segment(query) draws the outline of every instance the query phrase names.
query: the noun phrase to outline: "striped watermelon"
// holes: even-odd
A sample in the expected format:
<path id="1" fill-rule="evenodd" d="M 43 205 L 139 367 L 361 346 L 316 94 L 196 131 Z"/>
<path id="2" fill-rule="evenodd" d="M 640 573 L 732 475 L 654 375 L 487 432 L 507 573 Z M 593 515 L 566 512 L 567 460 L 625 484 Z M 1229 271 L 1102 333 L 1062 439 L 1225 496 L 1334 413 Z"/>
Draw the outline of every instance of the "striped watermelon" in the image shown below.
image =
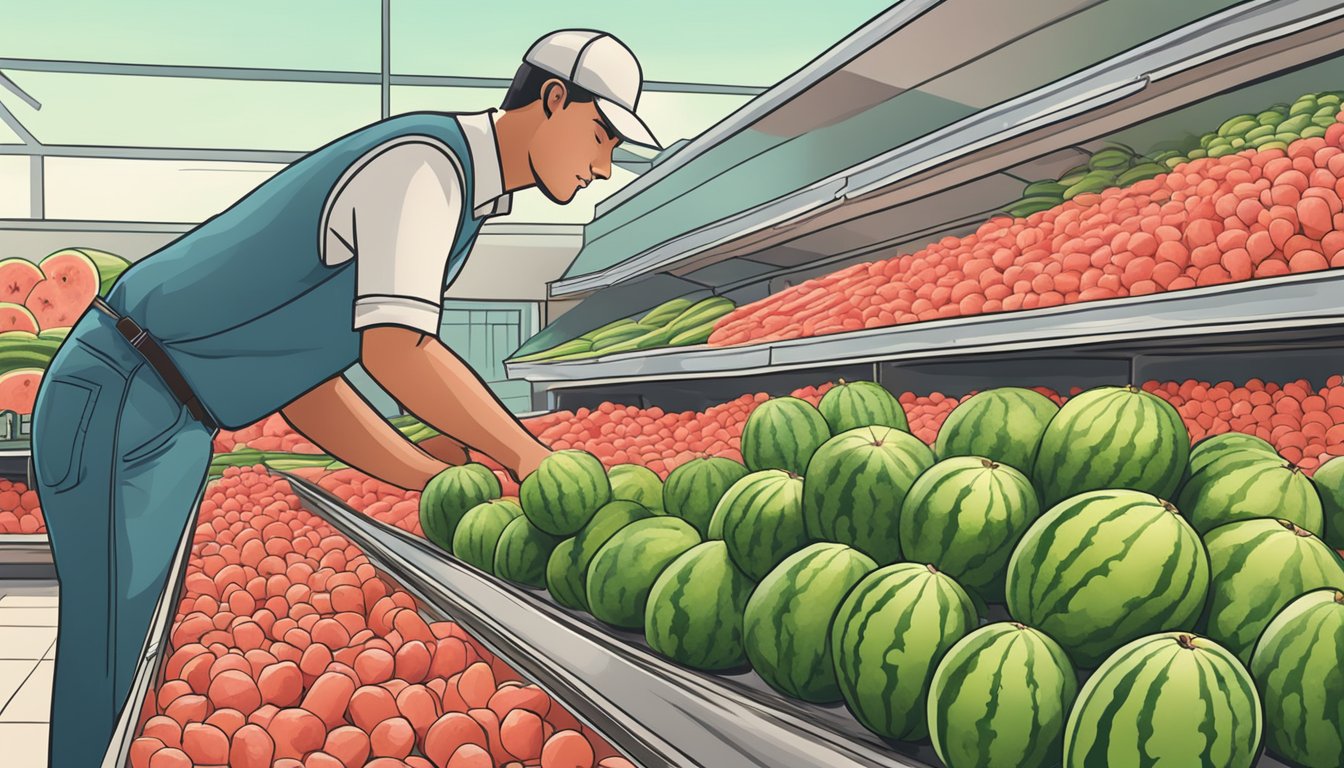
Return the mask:
<path id="1" fill-rule="evenodd" d="M 1250 768 L 1256 761 L 1263 728 L 1260 700 L 1250 675 L 1234 655 L 1212 641 L 1186 633 L 1170 632 L 1140 637 L 1114 652 L 1083 686 L 1065 727 L 1063 768 L 1155 768 L 1165 767 Z"/>
<path id="2" fill-rule="evenodd" d="M 516 518 L 522 515 L 521 508 L 514 499 L 501 499 L 476 505 L 463 517 L 454 534 L 452 552 L 458 558 L 479 568 L 488 573 L 493 573 L 495 551 L 505 528 Z"/>
<path id="3" fill-rule="evenodd" d="M 632 501 L 657 514 L 663 514 L 663 482 L 653 470 L 643 466 L 632 464 L 623 464 L 612 467 L 608 473 L 612 499 Z"/>
<path id="4" fill-rule="evenodd" d="M 1321 465 L 1313 474 L 1312 479 L 1322 503 L 1324 518 L 1324 539 L 1328 545 L 1337 550 L 1344 550 L 1344 457 L 1335 457 Z"/>
<path id="5" fill-rule="evenodd" d="M 816 543 L 788 557 L 766 576 L 752 593 L 745 609 L 744 642 L 752 666 L 767 684 L 788 696 L 816 703 L 833 703 L 841 700 L 829 643 L 832 620 L 841 602 L 852 587 L 878 566 L 874 561 L 858 551 L 839 544 Z"/>
<path id="6" fill-rule="evenodd" d="M 934 563 L 968 591 L 988 601 L 1002 602 L 1009 559 L 1018 541 L 1027 529 L 1041 514 L 1037 495 L 1029 479 L 1013 467 L 984 458 L 961 456 L 939 462 L 917 479 L 906 496 L 900 518 L 900 549 L 913 561 Z"/>
<path id="7" fill-rule="evenodd" d="M 1027 530 L 1010 559 L 1007 578 L 1007 606 L 1014 619 L 1046 632 L 1064 647 L 1076 665 L 1092 668 L 1118 646 L 1152 632 L 1193 628 L 1205 603 L 1210 578 L 1209 563 L 1199 537 L 1171 504 L 1139 491 L 1115 490 L 1082 493 L 1049 510 Z"/>
<path id="8" fill-rule="evenodd" d="M 1058 765 L 1066 719 L 1078 692 L 1077 677 L 1064 650 L 1045 634 L 1015 622 L 998 622 L 977 629 L 955 644 L 941 660 L 932 679 L 928 711 L 929 729 L 934 749 L 947 768 L 1050 768 Z"/>
<path id="9" fill-rule="evenodd" d="M 572 539 L 573 544 L 569 546 L 560 546 L 553 552 L 547 567 L 547 588 L 558 602 L 568 607 L 588 611 L 586 592 L 587 573 L 592 557 L 616 533 L 631 523 L 654 516 L 652 512 L 633 502 L 619 500 L 608 503 L 598 510 L 588 524 Z"/>
<path id="10" fill-rule="evenodd" d="M 927 734 L 927 701 L 931 679 L 942 656 L 979 623 L 969 595 L 953 580 L 930 565 L 899 563 L 873 571 L 851 590 L 837 611 L 831 627 L 831 645 L 837 677 L 845 703 L 860 723 L 880 736 L 901 740 L 918 740 Z"/>
<path id="11" fill-rule="evenodd" d="M 671 563 L 656 580 L 650 592 L 646 607 L 644 628 L 647 642 L 653 650 L 674 661 L 695 669 L 718 671 L 742 667 L 748 662 L 743 642 L 743 615 L 754 585 L 732 562 L 723 541 L 707 541 L 688 550 Z"/>
<path id="12" fill-rule="evenodd" d="M 1286 520 L 1257 519 L 1230 523 L 1214 529 L 1204 536 L 1210 559 L 1213 586 L 1204 618 L 1207 635 L 1230 650 L 1245 662 L 1249 662 L 1255 641 L 1273 617 L 1296 597 L 1310 590 L 1325 587 L 1344 589 L 1344 563 L 1337 554 L 1309 532 Z"/>
<path id="13" fill-rule="evenodd" d="M 501 578 L 532 587 L 544 587 L 547 562 L 552 552 L 560 542 L 559 538 L 546 533 L 534 526 L 526 516 L 521 516 L 511 521 L 504 529 L 497 544 L 494 556 L 494 573 Z"/>
<path id="14" fill-rule="evenodd" d="M 646 603 L 650 592 L 659 575 L 676 558 L 702 541 L 692 526 L 679 518 L 657 516 L 632 522 L 610 537 L 594 555 L 589 565 L 586 582 L 586 597 L 593 616 L 613 626 L 640 630 L 644 625 Z"/>
<path id="15" fill-rule="evenodd" d="M 813 454 L 831 435 L 826 421 L 818 410 L 805 401 L 792 397 L 780 397 L 763 402 L 755 408 L 747 419 L 741 434 L 741 451 L 746 466 L 753 471 L 776 469 L 802 476 Z"/>
<path id="16" fill-rule="evenodd" d="M 765 470 L 747 475 L 733 485 L 719 502 L 709 528 L 709 538 L 724 540 L 735 564 L 754 581 L 760 581 L 782 560 L 808 543 L 802 512 L 802 479 L 780 470 Z"/>
<path id="17" fill-rule="evenodd" d="M 666 514 L 673 515 L 686 520 L 696 527 L 702 536 L 708 537 L 709 525 L 718 502 L 732 485 L 748 473 L 746 467 L 735 461 L 721 457 L 692 459 L 673 470 L 668 476 L 663 487 L 663 506 Z"/>
<path id="18" fill-rule="evenodd" d="M 1185 476 L 1186 480 L 1209 464 L 1230 453 L 1238 453 L 1246 451 L 1262 453 L 1276 459 L 1279 455 L 1271 444 L 1259 437 L 1238 432 L 1226 432 L 1207 437 L 1195 443 L 1191 448 Z"/>
<path id="19" fill-rule="evenodd" d="M 1295 764 L 1309 768 L 1336 768 L 1344 765 L 1344 666 L 1339 661 L 1344 658 L 1344 593 L 1336 589 L 1314 590 L 1294 599 L 1269 623 L 1254 649 L 1250 669 L 1259 684 L 1265 707 L 1267 724 L 1267 743 L 1269 750 Z"/>
<path id="20" fill-rule="evenodd" d="M 864 381 L 846 383 L 844 379 L 840 379 L 837 385 L 828 390 L 819 402 L 818 409 L 827 423 L 831 434 L 837 435 L 855 428 L 873 426 L 882 426 L 909 432 L 907 417 L 898 399 L 880 384 Z"/>
<path id="21" fill-rule="evenodd" d="M 1186 466 L 1190 444 L 1188 432 L 1180 416 L 1170 404 L 1160 398 L 1132 387 L 1099 387 L 1080 394 L 1067 402 L 1046 428 L 1033 468 L 1033 478 L 1046 506 L 1051 506 L 1073 495 L 1094 490 L 1125 488 L 1151 493 L 1162 499 L 1172 499 Z"/>
<path id="22" fill-rule="evenodd" d="M 1010 466 L 1029 476 L 1033 472 L 1034 459 L 1047 425 L 1060 409 L 1052 400 L 1032 389 L 1005 387 L 978 393 L 956 407 L 939 430 L 934 449 L 938 457 L 943 459 L 959 456 L 980 456 Z"/>
<path id="23" fill-rule="evenodd" d="M 814 455 L 804 482 L 803 514 L 807 533 L 813 540 L 839 542 L 860 550 L 883 565 L 902 560 L 899 538 L 899 521 L 902 501 L 916 479 L 934 463 L 933 454 L 923 442 L 906 432 L 887 427 L 862 427 L 837 435 L 825 443 Z"/>
<path id="24" fill-rule="evenodd" d="M 1178 496 L 1177 506 L 1201 534 L 1228 522 L 1256 518 L 1271 513 L 1280 518 L 1289 520 L 1319 536 L 1323 529 L 1323 510 L 1321 500 L 1311 480 L 1299 468 L 1276 455 L 1243 450 L 1227 452 L 1192 475 Z"/>
<path id="25" fill-rule="evenodd" d="M 578 450 L 561 450 L 553 453 L 542 461 L 538 469 L 523 480 L 520 489 L 520 498 L 524 512 L 537 528 L 556 536 L 571 536 L 584 527 L 598 509 L 611 499 L 611 489 L 607 475 L 600 461 L 591 454 Z"/>
<path id="26" fill-rule="evenodd" d="M 502 492 L 498 479 L 486 466 L 475 463 L 447 468 L 430 480 L 420 497 L 419 510 L 419 519 L 426 538 L 446 551 L 452 551 L 454 534 L 459 523 L 468 511 L 480 504 L 500 497 Z"/>

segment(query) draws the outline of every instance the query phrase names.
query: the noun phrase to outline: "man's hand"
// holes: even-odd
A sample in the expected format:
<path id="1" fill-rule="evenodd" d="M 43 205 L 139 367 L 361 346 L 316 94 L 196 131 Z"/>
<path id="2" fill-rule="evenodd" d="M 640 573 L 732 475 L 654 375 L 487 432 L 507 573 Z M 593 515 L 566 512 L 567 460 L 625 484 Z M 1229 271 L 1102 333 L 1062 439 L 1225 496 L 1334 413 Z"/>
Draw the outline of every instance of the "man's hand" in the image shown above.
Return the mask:
<path id="1" fill-rule="evenodd" d="M 439 460 L 450 466 L 460 466 L 471 462 L 468 450 L 463 444 L 446 435 L 439 435 L 423 440 L 418 443 L 419 448 Z"/>

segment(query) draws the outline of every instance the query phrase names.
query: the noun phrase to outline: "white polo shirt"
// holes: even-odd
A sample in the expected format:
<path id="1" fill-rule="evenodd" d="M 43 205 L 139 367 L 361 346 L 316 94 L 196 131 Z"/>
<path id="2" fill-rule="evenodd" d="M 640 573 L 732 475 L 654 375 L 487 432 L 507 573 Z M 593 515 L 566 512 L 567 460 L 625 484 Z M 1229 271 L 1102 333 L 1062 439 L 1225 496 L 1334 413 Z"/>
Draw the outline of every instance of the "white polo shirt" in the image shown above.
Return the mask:
<path id="1" fill-rule="evenodd" d="M 322 260 L 330 265 L 356 259 L 356 297 L 353 326 L 357 330 L 376 325 L 397 325 L 438 336 L 449 253 L 456 239 L 464 195 L 463 172 L 452 150 L 429 136 L 407 136 L 385 143 L 366 153 L 347 170 L 326 201 L 322 222 Z M 505 193 L 494 125 L 498 110 L 456 116 L 466 137 L 474 172 L 472 210 L 476 217 L 503 215 L 510 211 L 512 195 Z"/>

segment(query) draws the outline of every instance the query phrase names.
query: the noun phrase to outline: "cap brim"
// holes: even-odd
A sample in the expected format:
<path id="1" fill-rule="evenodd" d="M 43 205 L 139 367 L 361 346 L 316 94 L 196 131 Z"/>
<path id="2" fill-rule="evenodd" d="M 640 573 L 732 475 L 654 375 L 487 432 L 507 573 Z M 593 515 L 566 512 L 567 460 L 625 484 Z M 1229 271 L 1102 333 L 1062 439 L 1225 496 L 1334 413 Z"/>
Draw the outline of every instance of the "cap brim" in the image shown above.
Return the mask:
<path id="1" fill-rule="evenodd" d="M 631 111 L 617 103 L 608 99 L 597 97 L 595 101 L 598 110 L 623 141 L 657 150 L 663 149 L 643 121 Z"/>

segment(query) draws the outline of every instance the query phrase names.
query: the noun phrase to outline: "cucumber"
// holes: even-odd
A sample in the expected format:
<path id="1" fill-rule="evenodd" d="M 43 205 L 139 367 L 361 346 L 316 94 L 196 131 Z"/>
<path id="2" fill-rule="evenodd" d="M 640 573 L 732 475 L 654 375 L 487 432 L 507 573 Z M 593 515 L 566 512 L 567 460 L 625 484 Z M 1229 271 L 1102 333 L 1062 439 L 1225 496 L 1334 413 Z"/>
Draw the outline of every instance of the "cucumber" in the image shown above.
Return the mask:
<path id="1" fill-rule="evenodd" d="M 1298 134 L 1311 123 L 1311 114 L 1297 114 L 1286 119 L 1277 126 L 1276 134 L 1280 135 L 1289 133 Z"/>
<path id="2" fill-rule="evenodd" d="M 681 346 L 701 344 L 707 342 L 713 331 L 715 324 L 714 320 L 683 331 L 672 338 L 669 342 L 669 346 Z"/>
<path id="3" fill-rule="evenodd" d="M 638 322 L 642 325 L 658 327 L 675 318 L 693 304 L 691 300 L 683 298 L 675 298 L 662 304 L 645 314 Z"/>
<path id="4" fill-rule="evenodd" d="M 1062 202 L 1062 196 L 1046 195 L 1037 195 L 1024 197 L 1006 206 L 1004 210 L 1011 216 L 1020 218 L 1055 207 Z"/>
<path id="5" fill-rule="evenodd" d="M 1129 167 L 1133 158 L 1132 154 L 1118 148 L 1106 148 L 1093 154 L 1088 163 L 1089 171 L 1115 171 Z"/>
<path id="6" fill-rule="evenodd" d="M 1099 192 L 1104 189 L 1115 184 L 1116 174 L 1105 171 L 1095 171 L 1088 174 L 1081 180 L 1068 188 L 1063 195 L 1063 199 L 1067 201 L 1081 194 Z"/>
<path id="7" fill-rule="evenodd" d="M 1059 182 L 1067 188 L 1079 182 L 1090 172 L 1090 168 L 1086 164 L 1072 168 L 1067 171 L 1060 177 Z"/>
<path id="8" fill-rule="evenodd" d="M 1301 131 L 1301 138 L 1309 138 L 1324 137 L 1327 128 L 1317 125 L 1312 124 Z"/>
<path id="9" fill-rule="evenodd" d="M 1116 180 L 1116 186 L 1125 187 L 1142 180 L 1150 179 L 1168 171 L 1164 165 L 1154 162 L 1145 162 L 1134 166 L 1120 175 Z"/>
<path id="10" fill-rule="evenodd" d="M 603 333 L 621 328 L 627 326 L 635 324 L 635 320 L 628 318 L 624 318 L 612 322 L 598 328 L 592 330 L 578 337 L 578 339 L 595 340 Z"/>
<path id="11" fill-rule="evenodd" d="M 585 339 L 573 339 L 541 352 L 510 360 L 510 362 L 529 362 L 549 359 L 591 349 L 592 341 Z"/>
<path id="12" fill-rule="evenodd" d="M 1309 117 L 1317 110 L 1318 106 L 1317 102 L 1314 96 L 1307 95 L 1302 97 L 1292 105 L 1288 112 L 1289 118 L 1300 116 L 1305 116 Z"/>
<path id="13" fill-rule="evenodd" d="M 1275 133 L 1276 126 L 1272 125 L 1260 125 L 1247 132 L 1243 137 L 1245 141 L 1252 142 L 1264 136 L 1271 136 Z"/>
<path id="14" fill-rule="evenodd" d="M 1255 116 L 1248 114 L 1241 114 L 1228 119 L 1219 126 L 1217 133 L 1220 136 L 1226 137 L 1232 135 L 1239 135 L 1253 127 L 1257 124 Z"/>
<path id="15" fill-rule="evenodd" d="M 1040 195 L 1051 195 L 1060 196 L 1068 186 L 1055 180 L 1041 180 L 1030 183 L 1024 190 L 1023 197 L 1030 197 Z"/>
<path id="16" fill-rule="evenodd" d="M 1263 126 L 1276 126 L 1287 117 L 1286 111 L 1269 110 L 1259 113 L 1256 117 L 1258 123 Z"/>
<path id="17" fill-rule="evenodd" d="M 621 342 L 636 338 L 656 329 L 634 323 L 634 326 L 618 329 L 605 337 L 594 341 L 590 351 L 596 353 Z"/>

